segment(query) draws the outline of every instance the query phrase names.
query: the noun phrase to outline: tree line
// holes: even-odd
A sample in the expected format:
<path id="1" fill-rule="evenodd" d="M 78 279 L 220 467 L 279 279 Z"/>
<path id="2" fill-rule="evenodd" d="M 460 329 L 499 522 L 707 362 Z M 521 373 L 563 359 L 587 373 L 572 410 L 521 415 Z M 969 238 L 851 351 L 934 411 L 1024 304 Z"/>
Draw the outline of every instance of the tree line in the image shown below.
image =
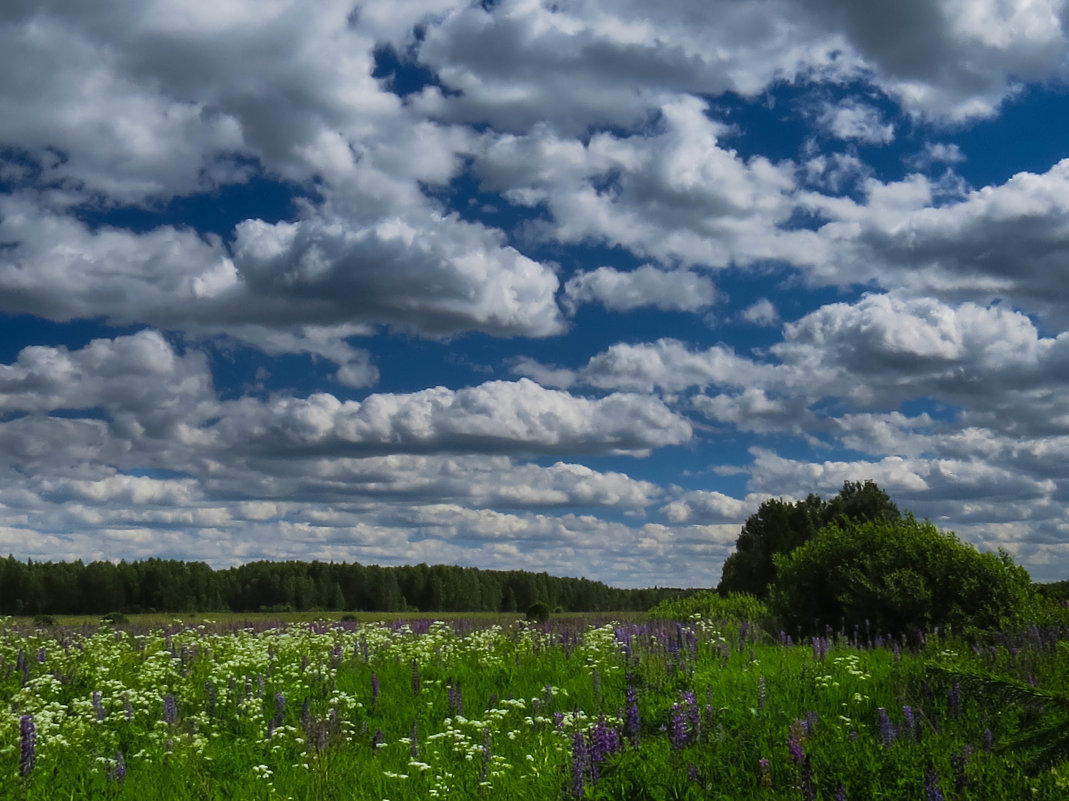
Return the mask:
<path id="1" fill-rule="evenodd" d="M 49 562 L 20 561 L 11 556 L 0 560 L 0 615 L 137 613 L 141 612 L 362 611 L 399 612 L 524 612 L 535 603 L 545 604 L 549 609 L 572 612 L 611 611 L 643 611 L 684 591 L 669 588 L 621 589 L 583 578 L 565 578 L 524 571 L 495 571 L 466 567 L 424 564 L 390 567 L 344 563 L 259 561 L 217 571 L 205 563 L 153 558 L 139 561 Z"/>

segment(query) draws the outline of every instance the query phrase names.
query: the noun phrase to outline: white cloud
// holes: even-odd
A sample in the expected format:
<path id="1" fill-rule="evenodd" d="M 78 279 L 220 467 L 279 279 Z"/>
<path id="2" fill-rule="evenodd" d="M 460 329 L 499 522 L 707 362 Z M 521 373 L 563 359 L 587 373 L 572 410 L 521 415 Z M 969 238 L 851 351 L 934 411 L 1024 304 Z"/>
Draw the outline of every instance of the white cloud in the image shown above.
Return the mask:
<path id="1" fill-rule="evenodd" d="M 711 280 L 686 270 L 665 271 L 646 264 L 625 273 L 604 265 L 591 271 L 579 272 L 565 284 L 565 303 L 572 309 L 583 303 L 598 302 L 613 311 L 624 312 L 648 306 L 664 310 L 697 311 L 710 306 L 716 298 L 715 288 Z"/>
<path id="2" fill-rule="evenodd" d="M 771 326 L 776 324 L 779 320 L 779 314 L 774 304 L 766 298 L 761 298 L 742 311 L 741 315 L 744 320 L 759 326 Z"/>
<path id="3" fill-rule="evenodd" d="M 825 103 L 819 115 L 819 122 L 831 135 L 839 139 L 855 141 L 875 145 L 886 145 L 894 140 L 894 125 L 884 122 L 878 109 L 851 99 L 838 103 Z"/>

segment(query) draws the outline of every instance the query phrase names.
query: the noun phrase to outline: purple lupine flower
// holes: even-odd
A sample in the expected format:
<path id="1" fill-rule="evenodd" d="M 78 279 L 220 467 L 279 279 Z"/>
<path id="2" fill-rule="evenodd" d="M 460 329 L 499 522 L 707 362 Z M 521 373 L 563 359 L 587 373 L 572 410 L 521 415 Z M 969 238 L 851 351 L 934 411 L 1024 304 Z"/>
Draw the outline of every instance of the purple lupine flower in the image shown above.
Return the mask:
<path id="1" fill-rule="evenodd" d="M 32 715 L 27 714 L 20 717 L 20 752 L 19 775 L 24 778 L 28 776 L 35 767 L 36 759 L 36 731 Z"/>
<path id="2" fill-rule="evenodd" d="M 902 729 L 904 735 L 908 740 L 912 740 L 914 737 L 914 732 L 916 724 L 915 718 L 912 707 L 908 705 L 903 705 L 903 711 L 904 723 Z"/>
<path id="3" fill-rule="evenodd" d="M 303 727 L 307 727 L 309 724 L 311 719 L 310 710 L 310 700 L 306 697 L 302 704 L 300 719 Z"/>
<path id="4" fill-rule="evenodd" d="M 833 801 L 848 801 L 848 797 L 847 795 L 845 786 L 840 782 L 837 787 L 835 792 L 833 796 Z"/>
<path id="5" fill-rule="evenodd" d="M 772 784 L 770 761 L 766 758 L 760 758 L 758 761 L 759 772 L 760 776 L 760 783 L 763 788 L 771 788 Z"/>
<path id="6" fill-rule="evenodd" d="M 42 663 L 43 664 L 46 660 L 46 648 L 42 647 L 38 649 L 37 658 L 38 663 Z"/>
<path id="7" fill-rule="evenodd" d="M 926 774 L 926 781 L 925 788 L 926 796 L 926 801 L 945 801 L 944 796 L 939 786 L 938 775 L 933 766 L 929 764 Z"/>
<path id="8" fill-rule="evenodd" d="M 828 637 L 822 637 L 820 640 L 818 655 L 821 662 L 825 662 L 830 644 Z"/>
<path id="9" fill-rule="evenodd" d="M 126 779 L 126 768 L 124 758 L 121 751 L 117 751 L 113 768 L 111 772 L 110 778 L 115 781 L 121 783 Z"/>
<path id="10" fill-rule="evenodd" d="M 275 727 L 282 725 L 284 718 L 286 700 L 284 694 L 281 692 L 277 692 L 275 696 L 276 706 L 275 716 L 272 722 Z"/>
<path id="11" fill-rule="evenodd" d="M 563 730 L 564 717 L 563 713 L 558 711 L 553 714 L 555 729 L 559 731 Z"/>
<path id="12" fill-rule="evenodd" d="M 410 729 L 410 753 L 412 760 L 418 760 L 420 754 L 419 737 L 418 722 L 414 720 Z"/>
<path id="13" fill-rule="evenodd" d="M 739 650 L 742 651 L 746 648 L 747 635 L 749 627 L 749 622 L 744 620 L 740 625 L 739 638 Z"/>
<path id="14" fill-rule="evenodd" d="M 961 708 L 961 691 L 960 684 L 955 683 L 948 692 L 947 702 L 948 708 L 948 714 L 953 717 L 959 715 Z"/>
<path id="15" fill-rule="evenodd" d="M 985 753 L 990 753 L 993 747 L 993 733 L 990 728 L 986 728 L 983 734 L 982 749 Z"/>
<path id="16" fill-rule="evenodd" d="M 816 731 L 817 725 L 819 720 L 818 715 L 815 711 L 808 711 L 805 713 L 804 726 L 804 731 L 807 736 L 812 736 Z"/>
<path id="17" fill-rule="evenodd" d="M 447 699 L 449 707 L 453 715 L 459 716 L 463 716 L 463 696 L 461 683 L 459 681 L 447 688 Z"/>
<path id="18" fill-rule="evenodd" d="M 373 706 L 377 704 L 380 692 L 379 680 L 376 672 L 372 671 L 370 680 L 371 690 L 371 701 Z"/>
<path id="19" fill-rule="evenodd" d="M 681 704 L 677 703 L 672 705 L 670 718 L 669 737 L 672 750 L 682 749 L 687 743 L 687 711 Z"/>
<path id="20" fill-rule="evenodd" d="M 696 765 L 690 764 L 687 771 L 688 781 L 696 784 L 699 780 L 699 774 L 698 769 Z"/>
<path id="21" fill-rule="evenodd" d="M 628 686 L 625 691 L 626 701 L 627 705 L 624 718 L 624 727 L 625 733 L 634 748 L 639 748 L 640 732 L 640 720 L 637 697 L 637 692 L 634 687 Z"/>
<path id="22" fill-rule="evenodd" d="M 792 761 L 797 765 L 801 765 L 805 757 L 805 753 L 800 741 L 793 736 L 788 738 L 788 748 Z"/>
<path id="23" fill-rule="evenodd" d="M 587 752 L 583 733 L 577 730 L 573 735 L 572 750 L 572 793 L 575 798 L 582 798 L 584 789 L 584 776 L 587 770 Z"/>
<path id="24" fill-rule="evenodd" d="M 885 748 L 890 748 L 894 743 L 897 737 L 897 731 L 888 714 L 885 708 L 881 707 L 878 710 L 878 725 L 879 733 L 882 743 Z"/>
<path id="25" fill-rule="evenodd" d="M 29 662 L 21 648 L 17 653 L 16 662 L 16 668 L 21 674 L 21 686 L 25 687 L 29 681 L 30 675 L 30 669 Z"/>
<path id="26" fill-rule="evenodd" d="M 208 703 L 208 707 L 207 711 L 209 716 L 213 716 L 217 701 L 217 691 L 213 682 L 210 679 L 205 681 L 205 687 Z"/>
<path id="27" fill-rule="evenodd" d="M 763 710 L 767 701 L 767 687 L 765 677 L 762 676 L 758 678 L 758 696 L 757 701 L 759 710 Z"/>
<path id="28" fill-rule="evenodd" d="M 378 750 L 385 745 L 385 737 L 383 731 L 378 728 L 373 736 L 372 742 L 373 752 L 377 753 Z"/>
<path id="29" fill-rule="evenodd" d="M 163 699 L 163 721 L 169 725 L 175 724 L 177 718 L 177 706 L 175 698 L 172 694 L 166 694 Z"/>

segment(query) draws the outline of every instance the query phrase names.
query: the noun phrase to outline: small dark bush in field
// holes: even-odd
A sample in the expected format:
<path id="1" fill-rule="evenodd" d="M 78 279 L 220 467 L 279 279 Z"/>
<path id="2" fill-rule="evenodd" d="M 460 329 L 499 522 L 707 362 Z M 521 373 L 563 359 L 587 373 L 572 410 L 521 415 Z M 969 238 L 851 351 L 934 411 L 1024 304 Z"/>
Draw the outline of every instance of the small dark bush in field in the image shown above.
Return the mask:
<path id="1" fill-rule="evenodd" d="M 1035 605 L 1029 574 L 1005 553 L 981 553 L 949 532 L 940 532 L 933 524 L 908 517 L 902 520 L 877 520 L 862 522 L 843 520 L 823 528 L 817 536 L 789 554 L 776 556 L 777 574 L 769 604 L 789 628 L 811 629 L 843 623 L 848 630 L 858 626 L 885 634 L 897 634 L 940 627 L 994 629 L 1019 624 Z"/>
<path id="2" fill-rule="evenodd" d="M 111 612 L 106 614 L 101 618 L 101 622 L 116 625 L 123 625 L 129 623 L 129 621 L 126 615 L 120 612 Z"/>
<path id="3" fill-rule="evenodd" d="M 527 608 L 526 620 L 539 623 L 544 623 L 549 619 L 550 611 L 547 605 L 541 602 L 536 602 Z"/>
<path id="4" fill-rule="evenodd" d="M 343 622 L 353 622 L 353 623 L 357 622 L 357 616 L 351 613 L 348 613 L 341 616 L 340 621 Z"/>
<path id="5" fill-rule="evenodd" d="M 49 614 L 39 614 L 34 617 L 34 625 L 41 627 L 52 627 L 58 624 L 54 616 Z"/>

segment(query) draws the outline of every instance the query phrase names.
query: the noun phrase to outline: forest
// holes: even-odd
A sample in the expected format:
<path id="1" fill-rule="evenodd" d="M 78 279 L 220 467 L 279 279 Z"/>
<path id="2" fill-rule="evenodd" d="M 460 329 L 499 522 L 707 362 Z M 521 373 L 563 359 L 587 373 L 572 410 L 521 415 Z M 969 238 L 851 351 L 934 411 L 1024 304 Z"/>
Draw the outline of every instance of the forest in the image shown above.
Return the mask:
<path id="1" fill-rule="evenodd" d="M 155 558 L 128 562 L 22 562 L 11 556 L 0 560 L 0 615 L 87 614 L 158 612 L 260 611 L 499 612 L 523 612 L 537 602 L 553 610 L 572 612 L 609 611 L 644 611 L 684 591 L 675 589 L 621 589 L 583 578 L 562 578 L 525 571 L 495 571 L 466 567 L 424 564 L 390 567 L 346 563 L 258 561 L 216 571 L 205 563 Z"/>

